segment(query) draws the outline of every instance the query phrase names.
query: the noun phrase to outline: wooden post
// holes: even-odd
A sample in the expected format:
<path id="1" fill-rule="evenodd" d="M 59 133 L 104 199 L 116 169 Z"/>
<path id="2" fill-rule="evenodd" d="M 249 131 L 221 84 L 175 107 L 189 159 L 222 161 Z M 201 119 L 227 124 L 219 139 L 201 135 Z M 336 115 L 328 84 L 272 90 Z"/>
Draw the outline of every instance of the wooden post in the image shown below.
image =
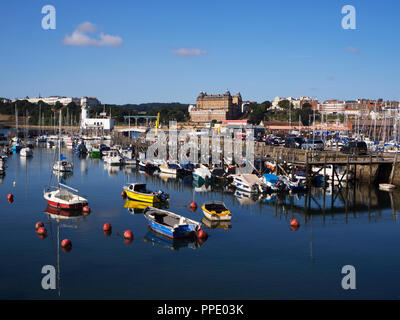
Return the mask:
<path id="1" fill-rule="evenodd" d="M 397 152 L 396 152 L 392 166 L 392 168 L 390 176 L 390 182 L 388 183 L 392 184 L 393 184 L 393 183 L 395 168 L 397 160 L 397 154 L 398 156 Z"/>
<path id="2" fill-rule="evenodd" d="M 369 160 L 369 185 L 373 184 L 372 183 L 372 155 L 370 155 Z"/>
<path id="3" fill-rule="evenodd" d="M 326 157 L 326 153 L 325 152 L 324 159 L 324 173 L 323 180 L 324 178 L 323 183 L 324 192 L 325 194 L 326 186 L 326 165 L 327 161 Z"/>

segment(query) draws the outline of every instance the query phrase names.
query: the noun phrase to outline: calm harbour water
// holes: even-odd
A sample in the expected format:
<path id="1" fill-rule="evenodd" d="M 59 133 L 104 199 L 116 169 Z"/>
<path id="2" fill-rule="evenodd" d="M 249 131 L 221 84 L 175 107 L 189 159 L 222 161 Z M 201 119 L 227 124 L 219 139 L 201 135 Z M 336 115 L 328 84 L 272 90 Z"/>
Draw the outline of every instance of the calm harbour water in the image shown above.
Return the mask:
<path id="1" fill-rule="evenodd" d="M 70 252 L 60 251 L 60 286 L 55 290 L 43 290 L 41 286 L 43 265 L 57 266 L 57 221 L 44 212 L 47 206 L 42 194 L 49 181 L 55 150 L 35 147 L 33 158 L 25 159 L 16 154 L 9 156 L 6 176 L 0 180 L 0 219 L 1 223 L 0 242 L 0 299 L 314 299 L 381 298 L 398 299 L 400 295 L 400 228 L 396 215 L 396 194 L 391 198 L 388 193 L 365 189 L 350 190 L 350 203 L 355 195 L 356 205 L 346 209 L 339 195 L 332 208 L 331 196 L 327 193 L 325 203 L 325 214 L 318 207 L 323 205 L 322 191 L 314 191 L 311 206 L 306 215 L 304 195 L 262 201 L 240 200 L 231 192 L 221 189 L 193 188 L 191 179 L 177 180 L 145 175 L 129 168 L 107 168 L 100 159 L 81 159 L 64 149 L 64 154 L 75 162 L 74 175 L 65 179 L 67 184 L 79 189 L 82 195 L 87 196 L 92 211 L 89 216 L 60 222 L 60 239 L 69 238 L 74 246 Z M 210 237 L 197 248 L 193 243 L 175 243 L 177 250 L 171 250 L 172 242 L 158 237 L 148 229 L 142 214 L 129 212 L 120 196 L 124 184 L 129 181 L 145 182 L 153 190 L 161 189 L 170 193 L 169 210 L 198 221 L 202 220 L 201 204 L 208 200 L 223 200 L 233 214 L 230 228 L 205 228 Z M 341 268 L 345 265 L 354 265 L 357 272 L 357 290 L 343 290 Z M 36 235 L 34 227 L 37 221 L 44 221 L 49 236 L 42 240 Z M 133 230 L 134 242 L 125 245 L 121 235 L 126 228 Z M 302 225 L 296 232 L 289 228 L 290 217 L 296 217 Z M 103 235 L 102 225 L 108 221 L 114 226 L 110 237 Z M 196 212 L 190 212 L 189 205 L 194 199 L 199 207 Z M 15 201 L 10 205 L 6 199 L 8 193 L 14 193 Z"/>

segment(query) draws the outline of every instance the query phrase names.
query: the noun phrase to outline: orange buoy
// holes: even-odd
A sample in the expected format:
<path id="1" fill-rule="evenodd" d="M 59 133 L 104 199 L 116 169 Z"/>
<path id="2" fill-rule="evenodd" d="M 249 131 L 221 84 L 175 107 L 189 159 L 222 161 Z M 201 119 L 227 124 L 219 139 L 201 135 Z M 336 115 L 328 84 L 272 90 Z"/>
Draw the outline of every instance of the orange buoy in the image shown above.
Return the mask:
<path id="1" fill-rule="evenodd" d="M 124 191 L 122 191 L 121 194 L 121 198 L 124 199 L 127 197 L 127 193 Z"/>
<path id="2" fill-rule="evenodd" d="M 111 224 L 109 223 L 105 223 L 103 226 L 103 231 L 107 231 L 111 232 L 112 228 Z"/>
<path id="3" fill-rule="evenodd" d="M 40 227 L 37 229 L 37 233 L 40 235 L 43 235 L 47 233 L 47 231 L 45 227 Z"/>
<path id="4" fill-rule="evenodd" d="M 90 208 L 88 206 L 84 206 L 82 210 L 83 210 L 84 213 L 90 213 Z"/>
<path id="5" fill-rule="evenodd" d="M 197 232 L 197 238 L 202 239 L 206 239 L 208 236 L 206 232 L 202 229 L 200 228 Z"/>
<path id="6" fill-rule="evenodd" d="M 12 194 L 8 194 L 7 197 L 8 202 L 11 203 L 12 203 L 14 199 L 14 195 Z"/>
<path id="7" fill-rule="evenodd" d="M 290 226 L 298 228 L 300 225 L 297 219 L 292 219 L 290 222 Z"/>
<path id="8" fill-rule="evenodd" d="M 37 230 L 42 227 L 44 227 L 44 223 L 40 221 L 35 224 L 35 229 Z"/>
<path id="9" fill-rule="evenodd" d="M 61 245 L 63 248 L 70 247 L 72 246 L 72 242 L 68 239 L 64 239 L 63 241 L 62 239 Z"/>

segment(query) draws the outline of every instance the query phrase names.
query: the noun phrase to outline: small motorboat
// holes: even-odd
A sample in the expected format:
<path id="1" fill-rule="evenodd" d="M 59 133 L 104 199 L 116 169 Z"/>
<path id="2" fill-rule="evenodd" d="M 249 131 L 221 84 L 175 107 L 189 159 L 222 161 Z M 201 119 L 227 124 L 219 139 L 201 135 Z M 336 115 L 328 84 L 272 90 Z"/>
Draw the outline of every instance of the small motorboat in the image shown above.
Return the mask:
<path id="1" fill-rule="evenodd" d="M 172 163 L 166 163 L 168 164 L 164 164 L 159 167 L 160 171 L 160 172 L 168 174 L 177 175 L 183 174 L 184 172 L 184 171 L 180 166 L 180 165 Z"/>
<path id="2" fill-rule="evenodd" d="M 126 195 L 130 200 L 134 200 L 144 202 L 152 205 L 158 203 L 163 203 L 169 200 L 169 195 L 161 190 L 157 192 L 151 191 L 146 189 L 146 184 L 140 183 L 133 183 L 128 186 L 124 186 L 123 188 L 126 194 Z"/>
<path id="3" fill-rule="evenodd" d="M 140 160 L 139 163 L 139 170 L 147 172 L 153 172 L 160 169 L 159 168 L 156 164 L 151 163 L 148 161 Z"/>
<path id="4" fill-rule="evenodd" d="M 74 166 L 72 162 L 69 162 L 65 160 L 59 160 L 61 161 L 57 161 L 53 166 L 53 170 L 57 172 L 72 172 Z"/>
<path id="5" fill-rule="evenodd" d="M 119 153 L 119 151 L 117 150 L 111 150 L 103 152 L 103 158 L 104 162 L 112 166 L 119 166 L 123 164 L 123 159 Z"/>
<path id="6" fill-rule="evenodd" d="M 396 186 L 392 184 L 386 183 L 383 183 L 379 184 L 379 189 L 382 190 L 387 191 L 391 191 L 396 188 Z"/>
<path id="7" fill-rule="evenodd" d="M 254 174 L 239 174 L 237 175 L 230 175 L 234 179 L 233 180 L 232 184 L 239 190 L 251 193 L 262 193 L 267 191 L 267 187 L 265 183 L 259 178 Z"/>
<path id="8" fill-rule="evenodd" d="M 20 156 L 23 157 L 31 157 L 33 156 L 33 152 L 31 148 L 29 147 L 25 147 L 21 149 L 20 150 Z"/>
<path id="9" fill-rule="evenodd" d="M 170 238 L 187 238 L 196 237 L 197 234 L 201 227 L 200 223 L 171 212 L 151 207 L 147 207 L 144 212 L 144 216 L 146 220 L 149 227 L 154 231 Z"/>
<path id="10" fill-rule="evenodd" d="M 232 217 L 232 215 L 223 202 L 219 201 L 213 201 L 209 202 L 205 202 L 201 208 L 202 208 L 205 217 L 210 220 L 213 221 L 230 221 Z"/>
<path id="11" fill-rule="evenodd" d="M 94 145 L 93 144 L 89 150 L 90 159 L 91 158 L 97 159 L 101 158 L 101 155 L 100 146 L 95 144 Z"/>
<path id="12" fill-rule="evenodd" d="M 193 179 L 198 182 L 201 183 L 212 183 L 214 179 L 212 178 L 214 178 L 209 168 L 204 165 L 200 164 L 199 166 L 194 169 L 193 174 Z"/>

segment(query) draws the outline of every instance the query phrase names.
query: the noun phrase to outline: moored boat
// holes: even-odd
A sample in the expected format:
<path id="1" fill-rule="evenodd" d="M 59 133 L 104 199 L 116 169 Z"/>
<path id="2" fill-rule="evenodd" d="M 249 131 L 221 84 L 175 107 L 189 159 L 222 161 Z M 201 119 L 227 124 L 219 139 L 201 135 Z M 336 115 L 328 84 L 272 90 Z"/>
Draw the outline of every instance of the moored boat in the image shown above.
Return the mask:
<path id="1" fill-rule="evenodd" d="M 386 183 L 383 183 L 379 184 L 379 189 L 382 190 L 386 191 L 390 191 L 396 188 L 396 186 L 392 184 Z"/>
<path id="2" fill-rule="evenodd" d="M 29 157 L 33 156 L 33 152 L 31 148 L 27 147 L 23 147 L 25 148 L 20 149 L 20 156 L 23 157 Z"/>
<path id="3" fill-rule="evenodd" d="M 57 161 L 53 166 L 53 170 L 57 172 L 72 172 L 73 170 L 73 163 L 65 160 L 59 160 L 61 161 Z"/>
<path id="4" fill-rule="evenodd" d="M 169 200 L 169 195 L 161 190 L 157 192 L 151 191 L 146 189 L 146 184 L 140 183 L 133 183 L 131 184 L 123 187 L 124 192 L 125 190 L 126 195 L 130 200 L 134 200 L 144 202 L 150 204 L 163 203 Z"/>
<path id="5" fill-rule="evenodd" d="M 152 230 L 170 238 L 185 238 L 196 237 L 197 233 L 201 230 L 201 226 L 199 222 L 192 220 L 171 212 L 151 207 L 147 207 L 144 212 L 144 216 L 146 220 L 148 225 Z"/>
<path id="6" fill-rule="evenodd" d="M 182 174 L 184 173 L 184 169 L 183 169 L 177 164 L 172 163 L 168 163 L 166 164 L 160 165 L 160 167 L 159 168 L 162 173 L 164 173 L 176 175 Z"/>
<path id="7" fill-rule="evenodd" d="M 212 201 L 208 202 L 205 202 L 201 208 L 202 208 L 203 213 L 206 218 L 212 221 L 227 221 L 231 220 L 232 216 L 231 212 L 229 211 L 223 202 L 219 201 Z"/>

